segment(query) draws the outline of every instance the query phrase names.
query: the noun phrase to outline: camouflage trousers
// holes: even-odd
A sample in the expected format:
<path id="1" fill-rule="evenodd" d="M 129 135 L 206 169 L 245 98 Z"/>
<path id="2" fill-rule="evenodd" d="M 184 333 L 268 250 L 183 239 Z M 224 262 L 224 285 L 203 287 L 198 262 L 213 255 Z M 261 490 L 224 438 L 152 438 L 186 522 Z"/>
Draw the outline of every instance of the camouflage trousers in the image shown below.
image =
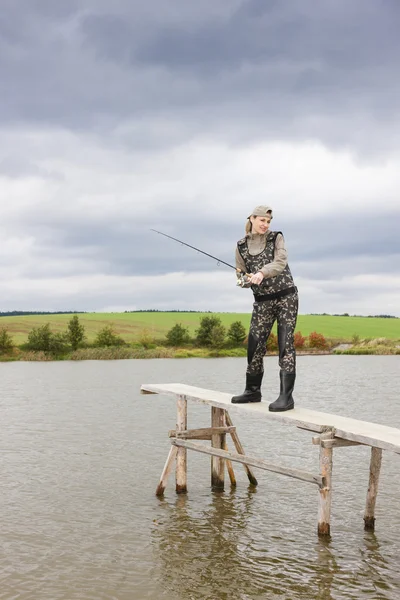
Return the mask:
<path id="1" fill-rule="evenodd" d="M 247 357 L 248 359 L 247 374 L 253 375 L 263 373 L 264 369 L 263 364 L 263 359 L 266 353 L 266 344 L 272 328 L 276 320 L 278 327 L 279 365 L 282 370 L 292 373 L 296 371 L 296 354 L 294 346 L 294 332 L 297 320 L 298 306 L 298 294 L 295 292 L 282 298 L 259 302 L 254 303 L 248 339 Z"/>

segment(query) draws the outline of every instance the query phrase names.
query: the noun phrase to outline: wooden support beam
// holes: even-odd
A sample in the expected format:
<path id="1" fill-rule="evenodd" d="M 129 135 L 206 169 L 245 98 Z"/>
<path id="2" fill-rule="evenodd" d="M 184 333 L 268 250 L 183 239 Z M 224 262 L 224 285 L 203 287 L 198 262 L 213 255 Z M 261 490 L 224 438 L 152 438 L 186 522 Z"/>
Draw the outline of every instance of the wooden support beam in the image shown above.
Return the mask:
<path id="1" fill-rule="evenodd" d="M 219 490 L 224 490 L 224 479 L 225 463 L 224 459 L 219 456 L 214 454 L 211 459 L 211 483 L 212 489 Z M 226 424 L 225 417 L 225 412 L 222 408 L 211 407 L 211 422 L 212 428 L 225 428 Z M 226 433 L 214 433 L 211 437 L 211 447 L 222 450 L 224 447 L 226 437 Z"/>
<path id="2" fill-rule="evenodd" d="M 187 453 L 185 448 L 179 448 L 176 460 L 176 492 L 179 494 L 187 492 Z M 187 430 L 187 398 L 183 395 L 179 395 L 177 399 L 177 418 L 176 431 L 180 431 Z"/>
<path id="3" fill-rule="evenodd" d="M 233 453 L 190 441 L 176 439 L 172 439 L 171 444 L 214 456 L 221 457 L 236 462 L 249 465 L 269 471 L 295 478 L 304 481 L 315 484 L 321 487 L 325 484 L 323 477 L 319 475 L 315 475 L 305 471 L 286 467 L 270 463 L 264 460 L 246 455 Z"/>
<path id="4" fill-rule="evenodd" d="M 312 438 L 312 443 L 315 445 L 320 445 L 325 448 L 346 447 L 364 445 L 359 442 L 355 442 L 338 438 L 330 439 L 322 439 L 318 436 Z"/>
<path id="5" fill-rule="evenodd" d="M 318 527 L 318 536 L 330 536 L 330 522 L 331 510 L 332 488 L 332 466 L 333 448 L 324 447 L 321 443 L 320 448 L 320 474 L 324 481 L 324 486 L 320 488 L 319 493 Z M 332 430 L 321 434 L 321 442 L 329 439 L 333 439 L 335 433 L 333 428 Z"/>
<path id="6" fill-rule="evenodd" d="M 311 423 L 301 422 L 297 422 L 296 427 L 299 429 L 305 430 L 318 433 L 322 433 L 327 430 L 327 426 L 326 425 L 322 425 Z"/>
<path id="7" fill-rule="evenodd" d="M 361 443 L 357 442 L 353 442 L 348 440 L 340 439 L 330 439 L 328 440 L 321 440 L 321 446 L 325 448 L 349 447 L 354 446 L 358 446 L 362 445 Z"/>
<path id="8" fill-rule="evenodd" d="M 210 427 L 208 428 L 203 428 L 184 430 L 182 431 L 170 430 L 168 434 L 170 438 L 175 437 L 182 439 L 190 439 L 207 440 L 211 440 L 212 435 L 225 433 L 232 433 L 235 429 L 235 427 Z"/>
<path id="9" fill-rule="evenodd" d="M 226 461 L 225 461 L 227 469 L 231 484 L 231 487 L 236 487 L 237 483 L 236 480 L 232 463 L 230 460 L 226 459 Z M 228 451 L 228 447 L 225 438 L 223 450 Z"/>
<path id="10" fill-rule="evenodd" d="M 231 436 L 235 446 L 237 453 L 244 455 L 244 450 L 237 433 L 235 428 L 235 430 L 231 432 Z M 252 470 L 247 463 L 243 463 L 248 478 L 251 485 L 256 486 L 259 484 Z M 227 426 L 233 426 L 233 423 L 228 411 L 225 411 L 225 416 Z"/>
<path id="11" fill-rule="evenodd" d="M 366 530 L 374 530 L 375 526 L 375 509 L 379 480 L 382 458 L 382 449 L 373 447 L 371 449 L 370 471 L 369 478 L 369 484 L 367 496 L 366 505 L 364 516 L 364 526 Z"/>
<path id="12" fill-rule="evenodd" d="M 178 452 L 178 447 L 172 446 L 169 453 L 168 457 L 161 475 L 160 481 L 157 487 L 156 492 L 156 496 L 163 496 L 167 483 L 169 476 L 171 472 Z"/>

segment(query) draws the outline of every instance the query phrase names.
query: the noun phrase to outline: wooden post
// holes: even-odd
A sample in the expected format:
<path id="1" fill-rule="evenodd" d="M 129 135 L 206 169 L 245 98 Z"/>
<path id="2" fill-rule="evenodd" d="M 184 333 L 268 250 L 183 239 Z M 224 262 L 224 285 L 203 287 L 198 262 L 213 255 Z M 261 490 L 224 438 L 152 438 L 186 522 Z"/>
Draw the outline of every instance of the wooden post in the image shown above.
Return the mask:
<path id="1" fill-rule="evenodd" d="M 225 459 L 216 456 L 212 456 L 211 461 L 211 483 L 212 489 L 220 490 L 224 490 L 224 479 Z M 213 407 L 211 409 L 211 427 L 224 427 L 226 426 L 224 409 Z M 226 434 L 213 434 L 211 440 L 211 446 L 218 449 L 224 449 Z"/>
<path id="2" fill-rule="evenodd" d="M 382 459 L 382 449 L 375 447 L 371 447 L 371 454 L 370 467 L 369 482 L 364 519 L 364 526 L 366 530 L 374 530 L 375 526 L 375 507 L 378 490 L 379 478 Z"/>
<path id="3" fill-rule="evenodd" d="M 232 439 L 234 443 L 237 453 L 245 455 L 244 450 L 236 431 L 235 429 L 231 434 Z M 252 469 L 248 465 L 244 464 L 244 467 L 250 483 L 251 485 L 256 486 L 259 484 L 256 478 Z M 228 411 L 225 411 L 225 417 L 227 426 L 233 426 L 233 423 Z"/>
<path id="4" fill-rule="evenodd" d="M 168 479 L 173 467 L 174 462 L 179 450 L 181 450 L 174 446 L 171 446 L 171 448 L 166 462 L 156 491 L 156 496 L 163 496 L 165 488 L 167 484 Z"/>
<path id="5" fill-rule="evenodd" d="M 179 448 L 176 459 L 176 492 L 179 494 L 187 492 L 187 450 L 184 448 Z M 176 431 L 182 431 L 187 429 L 187 398 L 183 395 L 179 395 L 177 401 L 177 418 Z"/>
<path id="6" fill-rule="evenodd" d="M 332 468 L 333 448 L 329 448 L 321 444 L 320 449 L 320 474 L 324 479 L 324 486 L 320 488 L 319 493 L 318 527 L 318 536 L 330 536 L 330 522 L 331 510 L 332 488 Z M 321 440 L 328 439 L 332 439 L 334 436 L 334 430 L 331 430 L 321 435 Z"/>

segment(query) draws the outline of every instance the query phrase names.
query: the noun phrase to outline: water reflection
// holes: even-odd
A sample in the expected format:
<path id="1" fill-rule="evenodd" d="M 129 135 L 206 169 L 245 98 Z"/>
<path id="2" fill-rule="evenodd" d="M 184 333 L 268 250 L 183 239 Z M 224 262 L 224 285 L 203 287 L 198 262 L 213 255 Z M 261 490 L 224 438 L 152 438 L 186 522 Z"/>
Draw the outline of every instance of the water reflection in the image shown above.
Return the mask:
<path id="1" fill-rule="evenodd" d="M 376 535 L 372 532 L 365 532 L 364 539 L 364 545 L 360 548 L 361 560 L 361 567 L 357 579 L 369 582 L 369 585 L 383 598 L 388 598 L 395 597 L 390 595 L 391 590 L 393 589 L 389 582 L 390 580 L 390 575 L 388 571 L 388 561 L 384 557 L 380 550 L 381 546 Z M 397 592 L 396 598 L 400 597 Z"/>
<path id="2" fill-rule="evenodd" d="M 174 502 L 161 502 L 162 516 L 155 524 L 153 535 L 156 558 L 162 566 L 162 576 L 169 591 L 177 597 L 188 598 L 216 598 L 216 589 L 221 595 L 217 598 L 232 598 L 236 578 L 243 573 L 246 549 L 243 540 L 249 517 L 252 513 L 251 509 L 253 497 L 256 491 L 249 487 L 248 493 L 238 502 L 234 492 L 210 492 L 206 507 L 202 509 L 197 508 L 204 505 L 204 498 L 199 505 L 186 496 L 177 496 Z"/>
<path id="3" fill-rule="evenodd" d="M 330 539 L 325 540 L 321 538 L 318 541 L 316 545 L 316 553 L 315 578 L 313 583 L 317 592 L 316 598 L 319 600 L 336 600 L 337 596 L 332 596 L 332 587 L 335 577 L 340 571 L 334 552 L 332 551 Z"/>
<path id="4" fill-rule="evenodd" d="M 308 546 L 300 533 L 301 543 L 293 530 L 284 536 L 274 534 L 273 525 L 256 514 L 255 489 L 250 487 L 239 496 L 236 490 L 223 493 L 209 492 L 209 498 L 181 496 L 160 502 L 160 516 L 154 524 L 153 535 L 154 557 L 160 568 L 160 576 L 168 598 L 182 598 L 197 600 L 222 600 L 227 599 L 248 600 L 253 598 L 303 600 L 324 600 L 353 599 L 361 596 L 373 600 L 393 600 L 397 598 L 394 581 L 390 581 L 390 574 L 387 570 L 387 562 L 380 550 L 379 542 L 374 534 L 365 533 L 364 543 L 357 554 L 350 558 L 330 540 L 310 538 Z"/>

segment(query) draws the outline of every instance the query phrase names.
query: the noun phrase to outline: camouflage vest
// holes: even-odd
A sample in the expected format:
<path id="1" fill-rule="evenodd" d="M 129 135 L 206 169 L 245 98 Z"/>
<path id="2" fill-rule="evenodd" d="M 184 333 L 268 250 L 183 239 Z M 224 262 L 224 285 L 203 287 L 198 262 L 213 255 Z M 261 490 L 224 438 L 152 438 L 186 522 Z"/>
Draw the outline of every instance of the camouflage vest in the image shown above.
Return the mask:
<path id="1" fill-rule="evenodd" d="M 247 237 L 238 241 L 238 250 L 244 261 L 246 266 L 246 272 L 251 273 L 255 273 L 267 264 L 271 263 L 274 259 L 275 249 L 275 243 L 277 235 L 282 232 L 269 232 L 264 250 L 256 255 L 251 255 L 248 248 Z M 282 273 L 274 277 L 264 278 L 260 285 L 252 285 L 251 289 L 256 296 L 275 293 L 294 286 L 294 282 L 288 264 Z"/>

